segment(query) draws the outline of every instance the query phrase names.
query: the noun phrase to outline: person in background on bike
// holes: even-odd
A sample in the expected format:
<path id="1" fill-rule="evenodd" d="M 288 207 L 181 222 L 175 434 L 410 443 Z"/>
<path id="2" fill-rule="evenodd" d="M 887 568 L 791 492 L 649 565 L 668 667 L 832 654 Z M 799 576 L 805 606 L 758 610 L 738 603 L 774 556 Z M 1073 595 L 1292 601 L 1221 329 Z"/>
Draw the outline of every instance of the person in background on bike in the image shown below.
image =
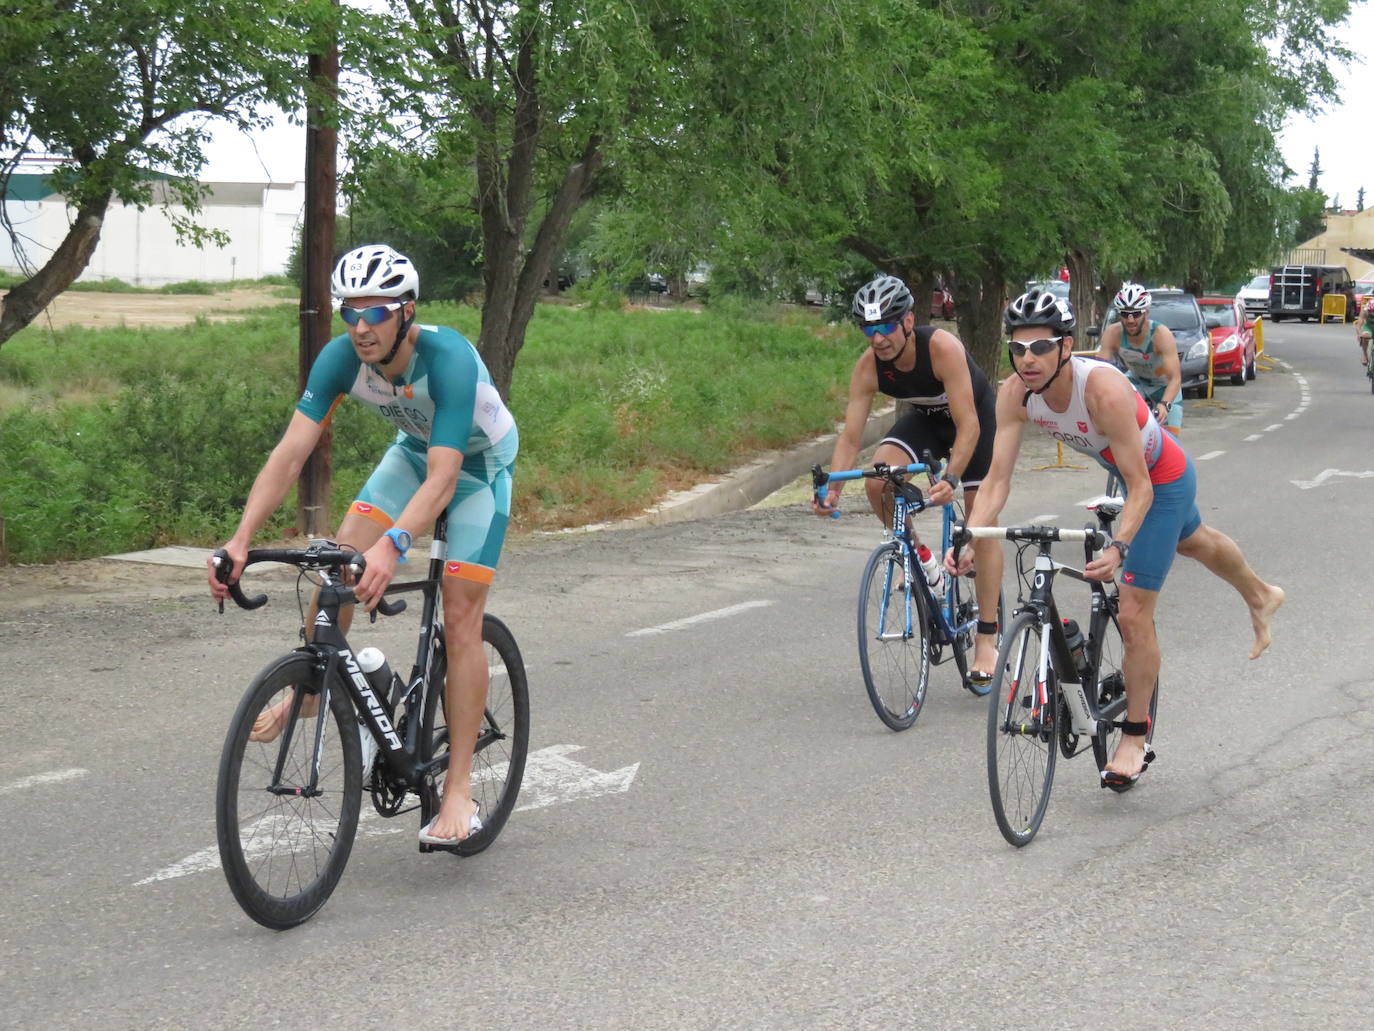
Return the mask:
<path id="1" fill-rule="evenodd" d="M 1232 539 L 1202 522 L 1195 500 L 1196 480 L 1193 464 L 1177 440 L 1163 431 L 1149 406 L 1118 369 L 1087 357 L 1072 356 L 1074 316 L 1068 301 L 1034 289 L 1011 302 L 1004 317 L 1014 375 L 1002 382 L 997 399 L 997 433 L 991 465 L 966 524 L 973 527 L 998 526 L 1026 425 L 1032 423 L 1120 476 L 1127 494 L 1112 542 L 1084 569 L 1088 578 L 1102 582 L 1120 578 L 1119 608 L 1128 709 L 1120 743 L 1103 776 L 1106 784 L 1120 789 L 1136 779 L 1148 763 L 1146 739 L 1149 704 L 1161 663 L 1154 619 L 1159 594 L 1176 553 L 1196 559 L 1238 591 L 1248 607 L 1254 638 L 1250 659 L 1256 658 L 1270 645 L 1272 621 L 1285 593 L 1257 577 Z M 1001 582 L 1002 554 L 997 540 L 980 539 L 954 563 L 952 554 L 946 558 L 950 572 L 964 572 L 976 561 L 980 581 Z"/>
<path id="2" fill-rule="evenodd" d="M 1374 294 L 1364 298 L 1359 314 L 1357 325 L 1357 339 L 1360 347 L 1362 365 L 1368 366 L 1369 360 L 1369 347 L 1371 339 L 1374 335 Z"/>
<path id="3" fill-rule="evenodd" d="M 445 510 L 449 529 L 442 597 L 448 675 L 444 696 L 451 748 L 443 801 L 438 816 L 421 832 L 421 841 L 444 845 L 464 838 L 481 826 L 471 794 L 471 761 L 488 690 L 488 673 L 481 637 L 484 608 L 509 519 L 513 468 L 518 448 L 517 428 L 474 346 L 454 329 L 416 323 L 419 274 L 408 259 L 384 244 L 350 250 L 337 262 L 330 285 L 347 330 L 327 343 L 315 361 L 291 421 L 254 483 L 237 530 L 224 547 L 234 563 L 230 581 L 238 580 L 253 535 L 280 505 L 319 440 L 336 403 L 348 393 L 397 426 L 399 432 L 340 523 L 337 541 L 364 554 L 367 568 L 353 589 L 358 601 L 371 612 L 391 582 L 414 536 L 429 529 Z M 264 714 L 253 732 L 253 740 L 272 740 L 281 732 L 287 702 Z M 211 593 L 220 600 L 228 594 L 210 567 Z"/>
<path id="4" fill-rule="evenodd" d="M 1134 283 L 1125 283 L 1114 297 L 1113 305 L 1119 319 L 1103 331 L 1096 356 L 1102 360 L 1120 362 L 1131 382 L 1150 404 L 1156 420 L 1176 436 L 1180 433 L 1183 417 L 1181 396 L 1182 374 L 1176 339 L 1169 327 L 1149 319 L 1151 295 L 1144 287 Z"/>
<path id="5" fill-rule="evenodd" d="M 898 418 L 875 452 L 874 461 L 899 466 L 918 462 L 923 449 L 947 462 L 943 476 L 930 488 L 929 499 L 935 506 L 950 503 L 962 482 L 966 507 L 971 506 L 990 462 L 994 430 L 995 393 L 983 371 L 975 364 L 958 338 L 945 330 L 916 325 L 912 293 L 900 279 L 883 274 L 861 288 L 854 297 L 852 314 L 869 344 L 852 371 L 844 425 L 832 452 L 831 470 L 851 469 L 862 447 L 862 434 L 877 393 L 910 402 L 912 410 Z M 998 582 L 980 580 L 975 584 L 980 614 L 993 616 L 992 620 L 979 622 L 970 678 L 975 684 L 987 684 L 996 658 Z M 891 487 L 875 479 L 865 483 L 872 509 L 884 527 L 890 525 L 892 506 Z M 812 499 L 813 512 L 823 516 L 835 511 L 842 485 L 832 482 L 823 506 Z"/>

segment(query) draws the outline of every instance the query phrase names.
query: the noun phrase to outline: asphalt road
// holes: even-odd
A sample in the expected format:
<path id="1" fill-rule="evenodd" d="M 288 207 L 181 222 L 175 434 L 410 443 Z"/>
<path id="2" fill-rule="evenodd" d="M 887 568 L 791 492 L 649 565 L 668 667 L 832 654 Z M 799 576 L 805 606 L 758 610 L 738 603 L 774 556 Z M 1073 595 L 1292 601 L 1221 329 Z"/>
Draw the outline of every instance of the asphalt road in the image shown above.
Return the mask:
<path id="1" fill-rule="evenodd" d="M 258 667 L 294 643 L 295 601 L 289 580 L 265 581 L 274 601 L 262 612 L 215 615 L 196 572 L 141 565 L 101 578 L 102 562 L 65 567 L 61 584 L 29 572 L 0 577 L 0 657 L 7 713 L 0 734 L 0 1027 L 164 1028 L 250 1026 L 719 1027 L 1352 1028 L 1369 1026 L 1371 740 L 1374 681 L 1365 662 L 1374 561 L 1366 541 L 1374 497 L 1373 402 L 1347 327 L 1284 324 L 1269 331 L 1269 352 L 1283 363 L 1244 388 L 1220 387 L 1221 407 L 1189 403 L 1184 442 L 1198 463 L 1203 518 L 1234 536 L 1260 574 L 1288 590 L 1270 653 L 1251 663 L 1246 609 L 1228 586 L 1182 559 L 1166 585 L 1159 621 L 1165 651 L 1156 762 L 1136 792 L 1100 791 L 1090 757 L 1061 764 L 1044 830 L 1028 849 L 1014 850 L 998 835 L 987 800 L 983 702 L 956 688 L 950 667 L 936 668 L 925 710 L 913 730 L 892 734 L 872 715 L 859 680 L 853 637 L 854 592 L 878 527 L 868 516 L 819 521 L 792 505 L 659 528 L 535 538 L 507 551 L 490 606 L 515 630 L 530 670 L 534 749 L 543 773 L 493 849 L 468 861 L 416 852 L 414 816 L 366 822 L 336 895 L 311 923 L 287 933 L 265 931 L 240 913 L 214 863 L 214 782 L 223 733 L 241 691 Z M 1100 489 L 1100 472 L 1033 469 L 1030 455 L 1014 486 L 1007 520 L 1086 521 L 1074 504 Z M 404 663 L 411 624 L 402 618 L 355 635 Z"/>

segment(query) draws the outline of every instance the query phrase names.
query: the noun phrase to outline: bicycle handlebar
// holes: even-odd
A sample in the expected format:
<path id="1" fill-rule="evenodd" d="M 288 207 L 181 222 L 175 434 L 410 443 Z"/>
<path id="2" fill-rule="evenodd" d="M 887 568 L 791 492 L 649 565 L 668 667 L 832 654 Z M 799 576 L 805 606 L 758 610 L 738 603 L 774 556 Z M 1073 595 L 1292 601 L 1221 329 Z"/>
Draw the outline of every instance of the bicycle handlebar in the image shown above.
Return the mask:
<path id="1" fill-rule="evenodd" d="M 252 549 L 247 554 L 243 569 L 260 562 L 277 562 L 295 566 L 300 569 L 325 570 L 342 573 L 345 569 L 355 577 L 360 576 L 366 569 L 365 559 L 360 553 L 350 550 L 312 546 L 306 549 Z M 228 579 L 233 570 L 233 562 L 225 549 L 218 549 L 211 558 L 216 568 L 216 578 L 227 585 L 231 597 L 240 608 L 250 611 L 261 607 L 269 601 L 266 593 L 249 599 L 243 592 L 239 581 L 230 583 Z M 406 609 L 406 601 L 389 602 L 383 598 L 378 601 L 376 610 L 387 616 L 398 615 Z M 219 611 L 223 611 L 222 600 Z"/>
<path id="2" fill-rule="evenodd" d="M 1089 527 L 1074 529 L 1051 526 L 998 527 L 969 527 L 961 523 L 955 526 L 952 532 L 953 541 L 963 542 L 973 538 L 986 538 L 1036 542 L 1090 542 L 1095 549 L 1101 549 L 1112 539 L 1101 530 Z"/>

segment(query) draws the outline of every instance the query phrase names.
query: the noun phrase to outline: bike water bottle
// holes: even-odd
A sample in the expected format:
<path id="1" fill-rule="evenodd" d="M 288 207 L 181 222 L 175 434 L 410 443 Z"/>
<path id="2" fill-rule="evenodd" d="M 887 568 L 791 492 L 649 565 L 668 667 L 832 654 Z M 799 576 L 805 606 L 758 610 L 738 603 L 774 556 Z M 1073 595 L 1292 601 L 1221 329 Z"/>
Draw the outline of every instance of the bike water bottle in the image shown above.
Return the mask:
<path id="1" fill-rule="evenodd" d="M 366 647 L 356 653 L 355 658 L 380 700 L 385 702 L 388 697 L 393 675 L 384 653 L 375 647 Z"/>
<path id="2" fill-rule="evenodd" d="M 933 594 L 938 597 L 944 595 L 944 571 L 940 562 L 925 544 L 920 544 L 917 549 L 917 556 L 924 574 Z"/>
<path id="3" fill-rule="evenodd" d="M 1085 652 L 1085 640 L 1076 621 L 1070 618 L 1064 618 L 1063 623 L 1066 640 L 1077 670 L 1081 676 L 1087 671 L 1087 662 Z"/>

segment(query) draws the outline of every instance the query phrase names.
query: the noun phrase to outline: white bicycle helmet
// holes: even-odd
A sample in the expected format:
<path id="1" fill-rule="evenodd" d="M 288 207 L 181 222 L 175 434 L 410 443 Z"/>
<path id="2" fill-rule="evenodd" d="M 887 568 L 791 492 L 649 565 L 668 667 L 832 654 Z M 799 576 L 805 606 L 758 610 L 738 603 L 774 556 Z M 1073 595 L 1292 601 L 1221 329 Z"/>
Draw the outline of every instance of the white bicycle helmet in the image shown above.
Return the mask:
<path id="1" fill-rule="evenodd" d="M 419 282 L 418 273 L 408 258 L 384 244 L 371 244 L 346 252 L 338 261 L 331 276 L 331 291 L 334 298 L 341 299 L 360 297 L 380 296 L 418 300 Z"/>
<path id="2" fill-rule="evenodd" d="M 900 278 L 889 275 L 882 275 L 861 287 L 854 297 L 852 308 L 853 317 L 859 324 L 895 321 L 900 319 L 915 306 L 910 291 Z"/>
<path id="3" fill-rule="evenodd" d="M 1150 293 L 1142 285 L 1128 282 L 1123 284 L 1113 300 L 1113 306 L 1117 312 L 1140 312 L 1147 311 L 1150 307 L 1152 298 Z"/>
<path id="4" fill-rule="evenodd" d="M 1035 288 L 1018 297 L 1009 304 L 1004 315 L 1004 322 L 1008 332 L 1020 327 L 1045 327 L 1060 337 L 1072 334 L 1076 320 L 1070 301 L 1040 288 Z"/>

